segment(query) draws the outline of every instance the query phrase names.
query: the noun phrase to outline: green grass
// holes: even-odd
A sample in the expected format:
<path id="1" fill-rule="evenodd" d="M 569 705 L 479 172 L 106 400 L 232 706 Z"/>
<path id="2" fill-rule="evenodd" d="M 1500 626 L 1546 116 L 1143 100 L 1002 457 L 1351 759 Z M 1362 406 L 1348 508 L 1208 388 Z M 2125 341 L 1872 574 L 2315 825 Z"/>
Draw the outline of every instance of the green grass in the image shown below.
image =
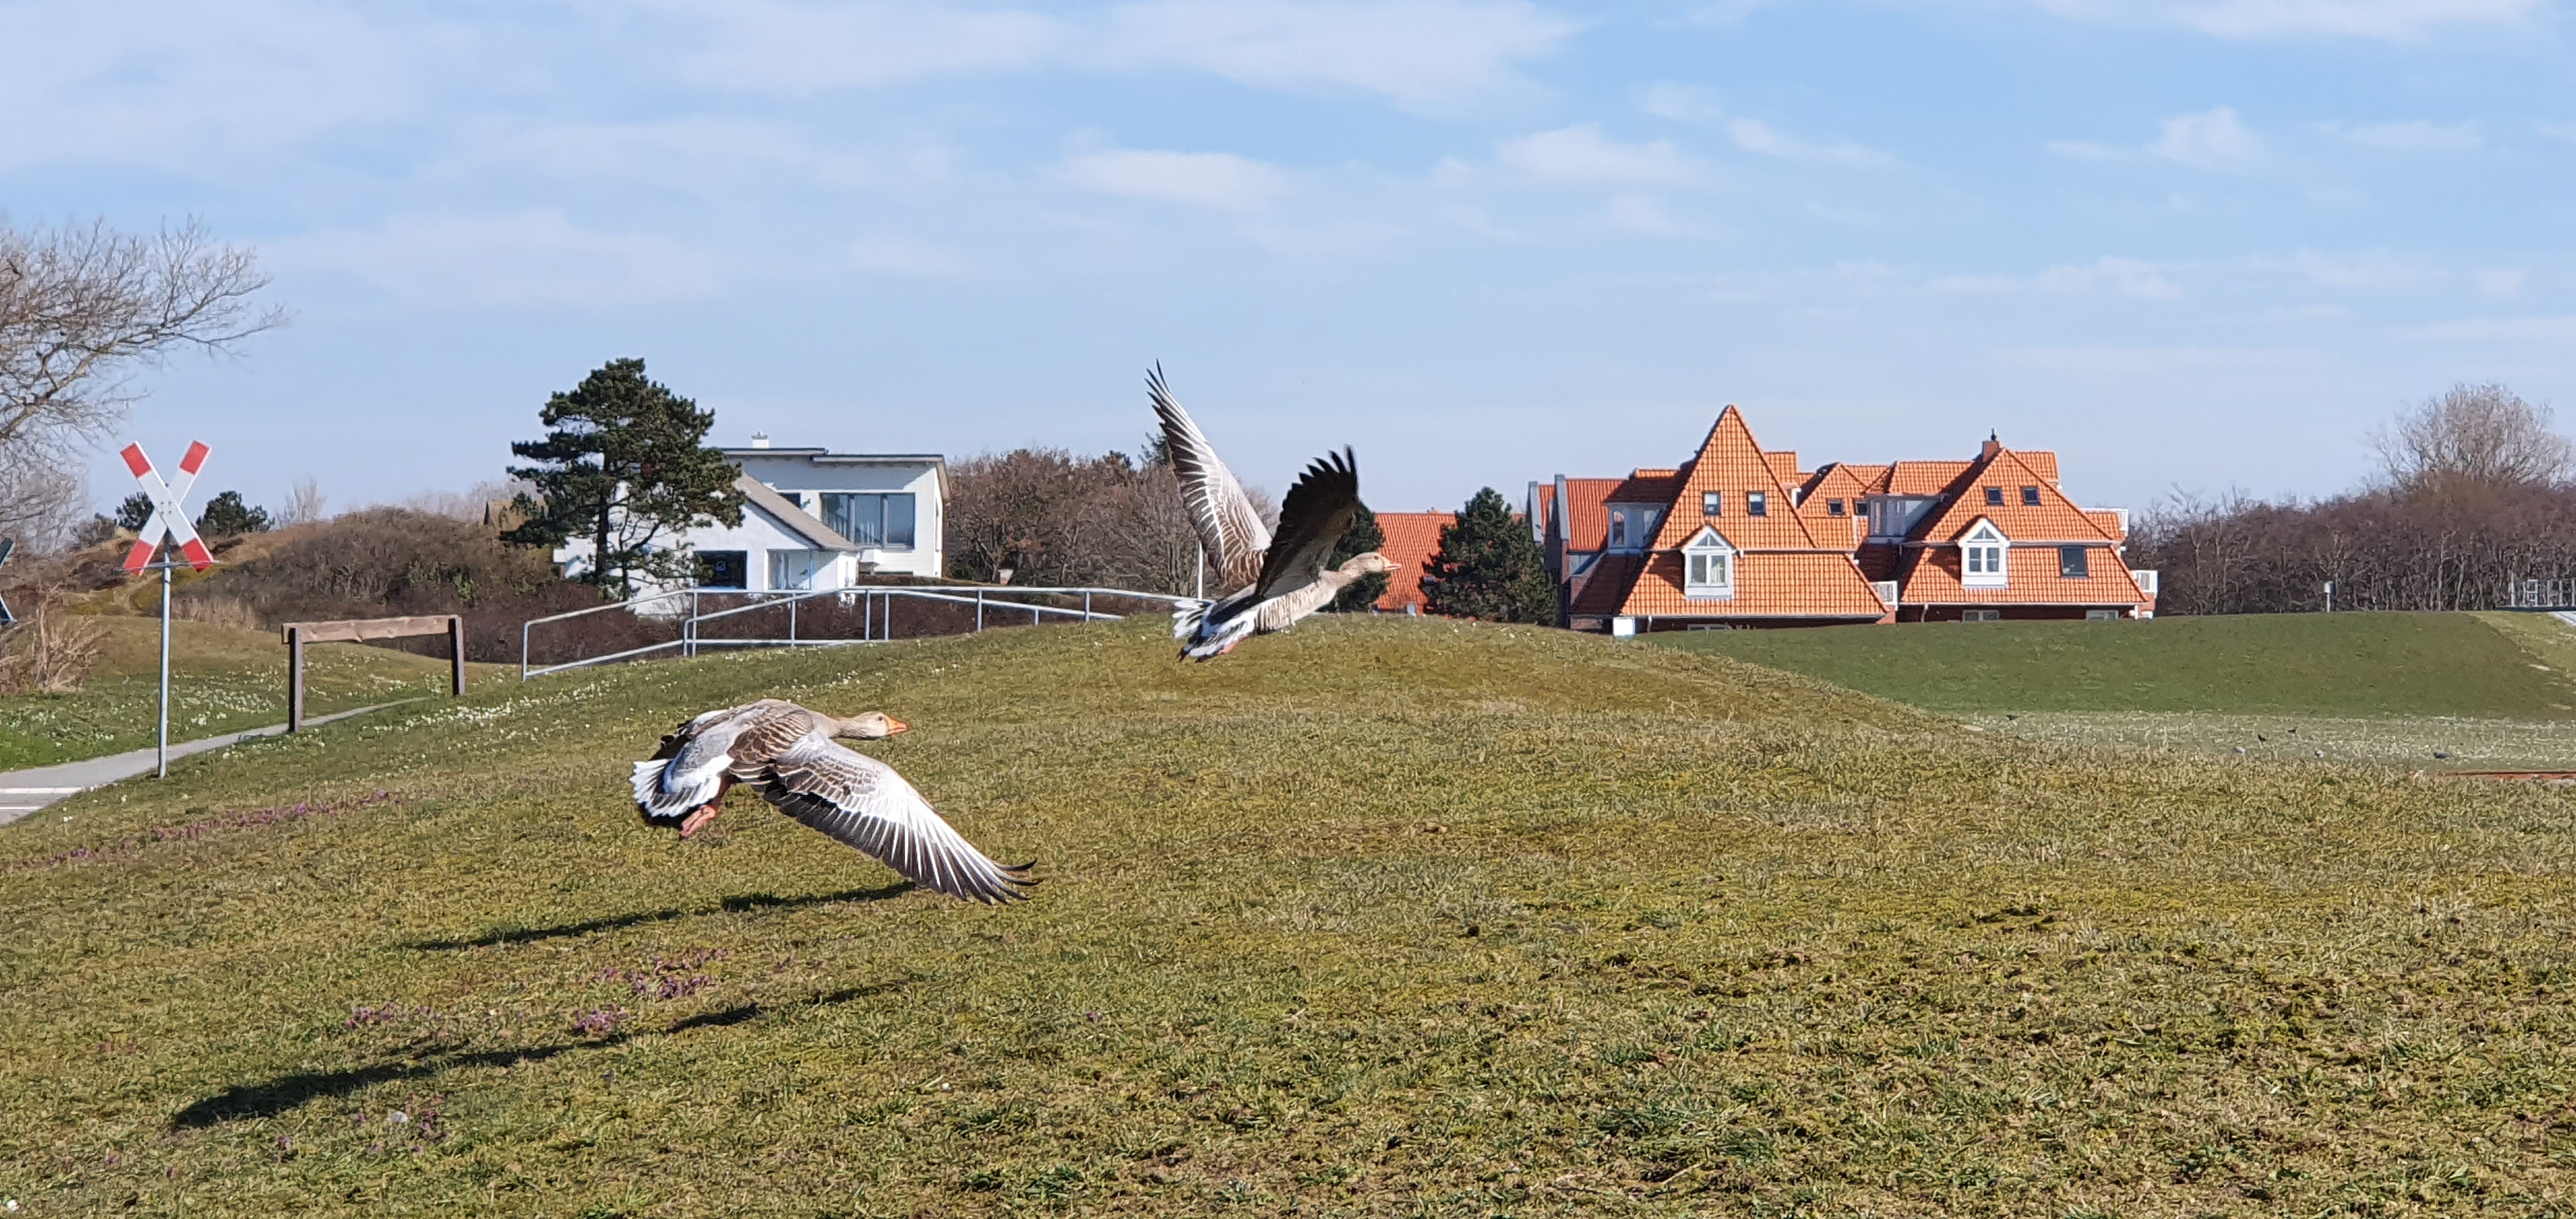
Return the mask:
<path id="1" fill-rule="evenodd" d="M 2561 788 L 2415 779 L 2392 769 L 2065 747 L 2017 740 L 1726 660 L 1546 630 L 1339 618 L 1184 667 L 1153 623 L 1064 626 L 872 649 L 675 662 L 512 685 L 186 761 L 169 780 L 90 793 L 0 835 L 0 1192 L 32 1214 L 1037 1215 L 2333 1214 L 2568 1213 L 2576 1204 L 2576 796 Z M 623 795 L 627 763 L 686 713 L 767 693 L 903 716 L 915 731 L 874 746 L 996 857 L 1041 859 L 1037 901 L 987 910 L 904 889 L 879 867 L 747 801 L 690 843 L 639 825 Z"/>
<path id="2" fill-rule="evenodd" d="M 1782 668 L 1919 707 L 1943 711 L 2076 712 L 2176 712 L 2343 717 L 2398 715 L 2558 721 L 2576 720 L 2576 690 L 2567 659 L 2543 660 L 2531 643 L 2567 629 L 2553 620 L 2501 614 L 2352 613 L 2161 618 L 2147 621 L 1912 624 L 1804 630 L 1666 633 L 1649 636 L 1655 643 Z"/>
<path id="3" fill-rule="evenodd" d="M 107 631 L 99 664 L 78 693 L 0 697 L 0 771 L 80 760 L 153 745 L 157 723 L 159 623 L 157 619 L 105 615 L 94 620 Z M 287 714 L 288 653 L 274 633 L 185 621 L 173 623 L 172 740 L 176 742 L 284 722 Z M 307 714 L 316 715 L 414 697 L 446 695 L 450 678 L 448 661 L 351 643 L 308 647 Z M 469 685 L 498 678 L 507 666 L 469 665 Z"/>

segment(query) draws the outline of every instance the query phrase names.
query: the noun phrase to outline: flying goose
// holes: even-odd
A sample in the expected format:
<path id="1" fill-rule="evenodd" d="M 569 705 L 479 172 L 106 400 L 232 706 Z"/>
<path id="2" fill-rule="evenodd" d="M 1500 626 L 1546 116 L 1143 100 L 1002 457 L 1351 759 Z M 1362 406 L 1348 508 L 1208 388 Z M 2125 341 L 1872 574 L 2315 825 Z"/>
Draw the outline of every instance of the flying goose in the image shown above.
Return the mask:
<path id="1" fill-rule="evenodd" d="M 1347 447 L 1310 465 L 1282 502 L 1279 533 L 1274 539 L 1237 481 L 1191 418 L 1170 395 L 1158 364 L 1148 375 L 1149 396 L 1158 417 L 1187 512 L 1227 593 L 1211 604 L 1186 606 L 1175 613 L 1175 638 L 1184 641 L 1183 656 L 1201 661 L 1222 655 L 1252 635 L 1283 631 L 1330 602 L 1348 584 L 1366 575 L 1393 571 L 1400 566 L 1374 550 L 1329 569 L 1325 563 L 1356 517 L 1359 505 L 1355 456 Z"/>
<path id="2" fill-rule="evenodd" d="M 652 759 L 634 764 L 632 783 L 636 803 L 648 825 L 676 825 L 686 839 L 716 817 L 728 789 L 741 782 L 794 819 L 876 859 L 916 883 L 954 897 L 988 903 L 1022 900 L 1031 864 L 1011 867 L 996 864 L 960 837 L 896 771 L 881 762 L 841 746 L 832 738 L 881 739 L 906 730 L 907 725 L 878 711 L 847 719 L 826 715 L 783 700 L 767 699 L 699 714 L 665 736 Z"/>

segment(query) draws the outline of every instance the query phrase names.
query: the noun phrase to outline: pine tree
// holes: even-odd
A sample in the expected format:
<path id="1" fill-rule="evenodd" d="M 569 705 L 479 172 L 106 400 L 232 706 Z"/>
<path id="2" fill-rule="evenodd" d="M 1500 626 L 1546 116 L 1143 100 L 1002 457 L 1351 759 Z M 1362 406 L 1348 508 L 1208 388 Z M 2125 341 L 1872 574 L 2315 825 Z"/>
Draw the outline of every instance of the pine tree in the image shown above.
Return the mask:
<path id="1" fill-rule="evenodd" d="M 148 523 L 154 509 L 152 499 L 146 492 L 136 491 L 121 502 L 113 518 L 115 525 L 130 532 L 138 532 Z"/>
<path id="2" fill-rule="evenodd" d="M 1421 581 L 1430 613 L 1503 622 L 1557 624 L 1560 616 L 1556 588 L 1546 573 L 1543 555 L 1525 523 L 1514 519 L 1505 500 L 1491 488 L 1483 488 L 1470 499 L 1454 523 L 1442 529 L 1439 547 Z"/>
<path id="3" fill-rule="evenodd" d="M 199 532 L 209 538 L 223 538 L 268 531 L 271 527 L 271 520 L 267 510 L 248 505 L 237 490 L 226 490 L 213 497 L 207 504 L 194 525 Z"/>
<path id="4" fill-rule="evenodd" d="M 590 568 L 576 577 L 622 597 L 632 595 L 640 577 L 684 581 L 694 570 L 687 547 L 663 542 L 664 536 L 709 523 L 739 525 L 744 506 L 732 486 L 740 470 L 719 451 L 702 443 L 715 417 L 646 376 L 642 359 L 615 359 L 590 374 L 572 391 L 553 394 L 539 415 L 549 433 L 541 440 L 512 443 L 512 454 L 535 463 L 507 471 L 537 487 L 513 501 L 527 521 L 502 536 L 513 543 L 554 547 L 578 537 L 592 544 Z"/>
<path id="5" fill-rule="evenodd" d="M 1361 554 L 1380 549 L 1384 544 L 1384 534 L 1373 512 L 1363 504 L 1359 508 L 1353 524 L 1337 544 L 1329 560 L 1329 566 L 1336 566 Z M 1391 579 L 1386 573 L 1369 573 L 1345 588 L 1328 607 L 1333 612 L 1365 612 L 1386 594 Z"/>

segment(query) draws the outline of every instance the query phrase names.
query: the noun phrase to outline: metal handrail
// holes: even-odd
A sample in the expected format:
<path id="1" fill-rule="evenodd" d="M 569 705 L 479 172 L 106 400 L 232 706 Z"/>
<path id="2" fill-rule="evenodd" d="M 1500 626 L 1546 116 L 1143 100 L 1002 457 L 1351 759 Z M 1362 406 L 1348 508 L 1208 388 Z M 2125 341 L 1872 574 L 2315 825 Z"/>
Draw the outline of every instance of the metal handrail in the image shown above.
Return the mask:
<path id="1" fill-rule="evenodd" d="M 684 656 L 694 656 L 697 646 L 834 646 L 878 642 L 870 637 L 857 640 L 799 640 L 796 636 L 795 604 L 821 596 L 904 597 L 977 606 L 975 633 L 985 629 L 985 608 L 995 605 L 1031 612 L 1033 620 L 1049 614 L 1088 620 L 1122 620 L 1125 616 L 1091 608 L 1095 595 L 1163 602 L 1178 607 L 1206 603 L 1199 597 L 1090 586 L 984 586 L 937 584 L 933 585 L 866 585 L 797 591 L 725 589 L 692 586 L 530 620 L 522 624 L 522 680 L 570 669 L 637 657 L 668 649 L 679 649 Z M 537 668 L 531 664 L 532 627 L 612 609 L 634 610 L 657 601 L 687 597 L 690 608 L 678 639 Z M 789 637 L 785 639 L 702 638 L 698 630 L 704 622 L 783 605 L 789 609 Z M 698 612 L 699 599 L 708 594 L 756 598 L 751 603 L 711 612 Z M 1075 596 L 1083 597 L 1082 608 L 1032 604 L 1008 598 L 1019 596 Z"/>

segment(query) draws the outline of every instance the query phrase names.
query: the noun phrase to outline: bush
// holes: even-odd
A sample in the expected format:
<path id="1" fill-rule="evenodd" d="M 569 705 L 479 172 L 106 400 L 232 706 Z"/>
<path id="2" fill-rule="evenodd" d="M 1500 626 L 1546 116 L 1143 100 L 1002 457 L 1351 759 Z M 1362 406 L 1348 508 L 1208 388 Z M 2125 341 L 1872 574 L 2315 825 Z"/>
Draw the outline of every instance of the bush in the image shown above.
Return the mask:
<path id="1" fill-rule="evenodd" d="M 71 613 L 61 598 L 43 597 L 17 624 L 0 633 L 0 695 L 76 692 L 98 659 L 103 631 L 94 620 Z"/>

